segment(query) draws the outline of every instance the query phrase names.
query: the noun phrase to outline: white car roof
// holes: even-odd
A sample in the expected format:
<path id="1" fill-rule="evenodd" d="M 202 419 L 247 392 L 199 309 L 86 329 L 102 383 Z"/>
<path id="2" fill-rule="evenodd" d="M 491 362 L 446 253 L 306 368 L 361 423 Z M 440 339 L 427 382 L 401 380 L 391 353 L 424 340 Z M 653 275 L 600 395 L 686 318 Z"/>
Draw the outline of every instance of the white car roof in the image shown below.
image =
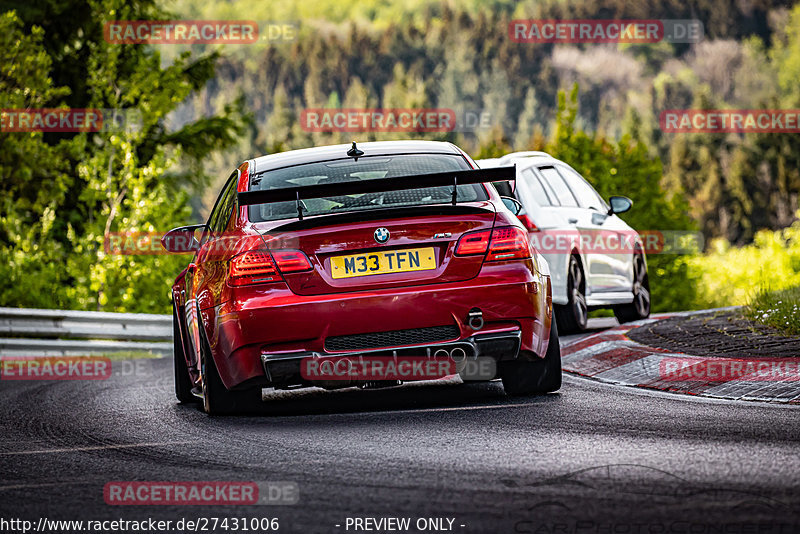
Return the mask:
<path id="1" fill-rule="evenodd" d="M 475 160 L 475 163 L 481 168 L 491 168 L 500 166 L 499 162 L 501 158 L 490 158 L 492 159 L 487 159 Z"/>
<path id="2" fill-rule="evenodd" d="M 523 151 L 510 153 L 498 158 L 475 160 L 479 167 L 484 168 L 498 167 L 515 163 L 522 167 L 527 167 L 526 163 L 534 164 L 535 163 L 550 163 L 559 161 L 546 152 L 536 151 Z"/>

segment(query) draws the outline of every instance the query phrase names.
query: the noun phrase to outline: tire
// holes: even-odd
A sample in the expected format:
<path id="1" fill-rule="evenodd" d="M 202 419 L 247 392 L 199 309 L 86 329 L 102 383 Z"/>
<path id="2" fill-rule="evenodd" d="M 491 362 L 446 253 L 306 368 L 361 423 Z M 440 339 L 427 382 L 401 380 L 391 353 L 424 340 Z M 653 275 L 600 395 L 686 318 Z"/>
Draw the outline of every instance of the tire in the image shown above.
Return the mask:
<path id="1" fill-rule="evenodd" d="M 198 400 L 191 392 L 192 387 L 185 358 L 182 340 L 181 339 L 177 312 L 173 303 L 173 340 L 174 346 L 173 351 L 175 392 L 177 400 L 183 404 L 196 402 Z"/>
<path id="2" fill-rule="evenodd" d="M 212 356 L 209 344 L 200 325 L 201 353 L 201 369 L 203 400 L 203 410 L 210 415 L 227 415 L 245 412 L 256 408 L 262 400 L 261 393 L 261 388 L 237 391 L 231 391 L 226 388 L 221 379 Z"/>
<path id="3" fill-rule="evenodd" d="M 565 305 L 554 305 L 556 318 L 558 322 L 559 330 L 563 333 L 575 333 L 585 331 L 588 319 L 588 308 L 585 297 L 585 277 L 577 257 L 573 255 L 570 259 L 568 270 L 568 281 L 567 285 L 568 297 L 568 303 Z"/>
<path id="4" fill-rule="evenodd" d="M 500 375 L 506 394 L 510 396 L 517 396 L 550 393 L 560 389 L 562 382 L 561 358 L 560 345 L 556 320 L 551 321 L 550 341 L 544 358 L 531 361 L 524 360 L 521 357 L 514 361 L 500 362 Z"/>
<path id="5" fill-rule="evenodd" d="M 634 298 L 632 303 L 624 305 L 617 306 L 613 308 L 614 314 L 620 324 L 639 320 L 647 318 L 650 314 L 651 302 L 649 279 L 643 256 L 638 253 L 634 256 L 633 265 L 633 274 L 634 276 L 633 289 Z"/>

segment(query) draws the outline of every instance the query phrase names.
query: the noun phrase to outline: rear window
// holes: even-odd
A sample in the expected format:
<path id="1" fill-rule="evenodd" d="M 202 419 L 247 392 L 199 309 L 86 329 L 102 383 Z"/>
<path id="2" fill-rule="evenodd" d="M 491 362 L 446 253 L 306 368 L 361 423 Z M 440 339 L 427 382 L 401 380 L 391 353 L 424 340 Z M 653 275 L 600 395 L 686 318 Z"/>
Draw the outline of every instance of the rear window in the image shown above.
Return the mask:
<path id="1" fill-rule="evenodd" d="M 307 164 L 268 171 L 257 175 L 253 180 L 251 191 L 281 189 L 327 183 L 340 183 L 354 181 L 379 179 L 460 170 L 466 170 L 470 168 L 464 158 L 458 155 L 436 154 L 417 154 L 411 155 L 373 156 L 360 158 L 356 161 L 351 158 L 340 160 Z M 452 201 L 452 185 L 397 191 L 335 196 L 302 200 L 304 216 L 308 216 L 386 208 L 445 203 Z M 249 209 L 249 220 L 256 222 L 267 221 L 297 217 L 296 201 L 274 203 L 252 205 Z M 487 200 L 488 196 L 481 184 L 458 185 L 458 202 Z"/>

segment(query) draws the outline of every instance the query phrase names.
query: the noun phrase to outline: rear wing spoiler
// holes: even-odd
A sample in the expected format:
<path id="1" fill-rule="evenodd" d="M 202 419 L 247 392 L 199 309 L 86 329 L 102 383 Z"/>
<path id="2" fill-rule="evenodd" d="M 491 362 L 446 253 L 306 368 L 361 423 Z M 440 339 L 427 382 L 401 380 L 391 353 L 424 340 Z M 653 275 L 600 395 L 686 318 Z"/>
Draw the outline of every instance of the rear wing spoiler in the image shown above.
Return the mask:
<path id="1" fill-rule="evenodd" d="M 258 190 L 238 193 L 239 206 L 294 201 L 298 202 L 298 214 L 302 220 L 301 200 L 305 199 L 356 194 L 406 190 L 453 185 L 452 202 L 454 206 L 457 201 L 457 185 L 462 185 L 515 180 L 516 175 L 515 166 L 488 168 L 396 177 L 383 179 L 356 180 L 336 183 L 329 183 L 276 189 Z"/>

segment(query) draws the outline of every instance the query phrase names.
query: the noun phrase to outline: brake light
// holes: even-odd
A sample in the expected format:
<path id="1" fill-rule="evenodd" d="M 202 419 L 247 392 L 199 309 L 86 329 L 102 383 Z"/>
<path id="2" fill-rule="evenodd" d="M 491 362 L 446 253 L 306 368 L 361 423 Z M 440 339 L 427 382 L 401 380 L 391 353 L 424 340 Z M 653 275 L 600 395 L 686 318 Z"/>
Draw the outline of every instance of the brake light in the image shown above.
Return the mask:
<path id="1" fill-rule="evenodd" d="M 279 271 L 284 274 L 289 273 L 308 271 L 312 269 L 311 263 L 306 255 L 302 251 L 296 250 L 277 250 L 272 252 L 273 257 Z"/>
<path id="2" fill-rule="evenodd" d="M 229 263 L 229 281 L 232 286 L 241 286 L 260 283 L 280 281 L 281 279 L 269 252 L 264 250 L 251 250 L 238 255 L 231 259 Z"/>
<path id="3" fill-rule="evenodd" d="M 527 214 L 522 214 L 517 217 L 521 221 L 528 231 L 532 232 L 536 232 L 540 231 L 534 223 Z"/>
<path id="4" fill-rule="evenodd" d="M 457 244 L 455 251 L 455 255 L 470 255 L 485 254 L 489 244 L 491 233 L 491 230 L 480 231 L 463 234 Z"/>
<path id="5" fill-rule="evenodd" d="M 486 261 L 501 261 L 505 260 L 527 258 L 531 257 L 531 253 L 527 233 L 519 227 L 504 227 L 502 228 L 496 228 L 492 231 L 491 240 Z"/>

